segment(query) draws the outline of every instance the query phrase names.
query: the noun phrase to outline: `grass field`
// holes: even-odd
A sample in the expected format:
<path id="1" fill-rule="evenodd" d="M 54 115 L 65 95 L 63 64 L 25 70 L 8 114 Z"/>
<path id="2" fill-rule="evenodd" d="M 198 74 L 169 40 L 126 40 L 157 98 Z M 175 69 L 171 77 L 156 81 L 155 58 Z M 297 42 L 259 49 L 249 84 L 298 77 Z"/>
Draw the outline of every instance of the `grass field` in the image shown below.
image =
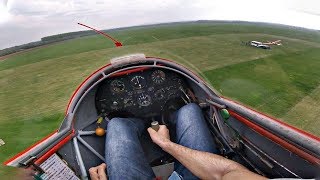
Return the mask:
<path id="1" fill-rule="evenodd" d="M 311 31 L 280 26 L 244 23 L 189 23 L 181 24 L 131 28 L 124 30 L 112 32 L 112 35 L 121 40 L 125 46 L 120 48 L 114 48 L 112 43 L 100 36 L 92 36 L 66 41 L 12 56 L 0 62 L 0 137 L 7 143 L 0 147 L 0 163 L 32 144 L 57 128 L 63 117 L 63 112 L 72 93 L 79 84 L 91 73 L 108 62 L 110 58 L 132 53 L 144 53 L 149 56 L 155 56 L 172 59 L 192 68 L 207 79 L 222 94 L 280 119 L 319 136 L 320 120 L 320 33 L 316 31 Z M 244 46 L 242 42 L 252 40 L 274 40 L 280 38 L 283 42 L 283 46 L 277 46 L 270 50 L 265 50 Z M 12 169 L 0 166 L 0 177 L 10 177 L 14 174 Z"/>

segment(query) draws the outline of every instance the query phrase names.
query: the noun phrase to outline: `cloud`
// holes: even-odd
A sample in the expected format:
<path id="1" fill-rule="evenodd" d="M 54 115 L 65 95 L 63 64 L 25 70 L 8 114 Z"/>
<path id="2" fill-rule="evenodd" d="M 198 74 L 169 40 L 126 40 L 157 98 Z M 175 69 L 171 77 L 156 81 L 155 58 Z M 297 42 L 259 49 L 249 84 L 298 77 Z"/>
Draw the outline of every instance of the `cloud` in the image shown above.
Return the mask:
<path id="1" fill-rule="evenodd" d="M 2 1 L 0 0 L 0 25 L 3 23 L 8 21 L 10 17 L 10 13 L 8 12 L 7 1 L 8 0 L 4 0 Z"/>
<path id="2" fill-rule="evenodd" d="M 72 8 L 72 2 L 70 1 L 66 1 L 56 0 L 52 1 L 46 0 L 34 0 L 30 1 L 18 0 L 14 0 L 10 1 L 10 12 L 14 15 L 22 15 L 29 16 L 38 15 L 42 15 L 54 13 L 65 12 Z"/>
<path id="3" fill-rule="evenodd" d="M 320 17 L 318 13 L 320 12 L 320 5 L 318 0 L 269 0 L 264 2 L 253 0 L 243 0 L 239 1 L 233 0 L 157 0 L 152 1 L 148 0 L 118 0 L 114 1 L 108 0 L 34 0 L 30 1 L 22 0 L 0 0 L 0 18 L 0 31 L 5 33 L 0 33 L 0 49 L 10 46 L 37 40 L 44 36 L 60 33 L 72 31 L 84 30 L 84 28 L 77 25 L 77 22 L 86 23 L 99 29 L 104 29 L 145 24 L 191 20 L 199 20 L 203 19 L 214 20 L 236 20 L 255 21 L 270 22 L 320 29 Z"/>

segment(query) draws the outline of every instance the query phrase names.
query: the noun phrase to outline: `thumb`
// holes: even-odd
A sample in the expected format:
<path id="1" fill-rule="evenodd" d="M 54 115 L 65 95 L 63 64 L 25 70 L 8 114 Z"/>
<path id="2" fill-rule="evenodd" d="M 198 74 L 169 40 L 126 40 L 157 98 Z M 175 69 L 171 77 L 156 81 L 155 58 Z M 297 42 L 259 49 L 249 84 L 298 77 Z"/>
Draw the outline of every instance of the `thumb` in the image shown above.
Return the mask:
<path id="1" fill-rule="evenodd" d="M 157 132 L 155 130 L 150 127 L 147 129 L 147 130 L 150 135 L 150 136 L 155 134 Z"/>
<path id="2" fill-rule="evenodd" d="M 103 166 L 101 167 L 106 168 L 107 167 L 105 163 L 103 163 L 99 166 Z"/>

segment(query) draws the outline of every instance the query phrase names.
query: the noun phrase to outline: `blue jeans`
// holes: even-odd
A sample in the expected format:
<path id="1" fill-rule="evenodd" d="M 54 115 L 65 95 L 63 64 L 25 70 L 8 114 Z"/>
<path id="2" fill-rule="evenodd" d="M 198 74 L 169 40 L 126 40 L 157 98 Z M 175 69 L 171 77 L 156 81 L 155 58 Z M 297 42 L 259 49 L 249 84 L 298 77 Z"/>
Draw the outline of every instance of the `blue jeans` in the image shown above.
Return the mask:
<path id="1" fill-rule="evenodd" d="M 155 176 L 150 165 L 146 158 L 140 142 L 142 133 L 146 132 L 147 127 L 142 120 L 133 118 L 113 118 L 108 124 L 106 138 L 106 151 L 105 153 L 108 175 L 111 180 L 116 179 L 153 179 Z M 175 138 L 171 140 L 179 144 L 192 149 L 214 153 L 217 153 L 216 146 L 208 128 L 200 108 L 198 105 L 192 103 L 184 106 L 178 110 L 173 121 L 175 125 Z M 175 171 L 181 175 L 185 179 L 197 179 L 193 174 L 180 163 L 176 161 L 175 166 Z"/>

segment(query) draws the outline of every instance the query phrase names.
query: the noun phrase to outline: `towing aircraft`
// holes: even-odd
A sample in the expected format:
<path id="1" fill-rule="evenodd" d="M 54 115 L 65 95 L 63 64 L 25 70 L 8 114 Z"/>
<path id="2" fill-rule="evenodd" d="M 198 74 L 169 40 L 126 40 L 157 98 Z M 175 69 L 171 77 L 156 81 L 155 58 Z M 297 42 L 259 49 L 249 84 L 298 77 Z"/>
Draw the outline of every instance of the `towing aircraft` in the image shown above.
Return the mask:
<path id="1" fill-rule="evenodd" d="M 277 46 L 282 45 L 281 40 L 274 40 L 276 41 L 272 41 L 262 42 L 262 44 L 269 45 L 279 45 Z"/>

